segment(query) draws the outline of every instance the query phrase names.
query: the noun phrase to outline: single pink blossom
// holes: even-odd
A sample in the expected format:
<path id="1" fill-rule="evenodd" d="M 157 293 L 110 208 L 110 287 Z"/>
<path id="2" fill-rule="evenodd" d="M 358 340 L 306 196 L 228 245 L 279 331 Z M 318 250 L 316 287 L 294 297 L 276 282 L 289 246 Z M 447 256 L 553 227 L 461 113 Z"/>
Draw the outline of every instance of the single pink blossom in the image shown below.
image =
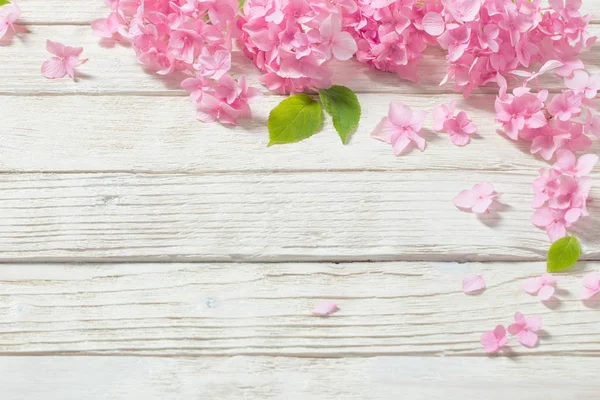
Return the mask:
<path id="1" fill-rule="evenodd" d="M 600 274 L 594 272 L 590 272 L 584 276 L 583 281 L 583 288 L 579 296 L 580 300 L 586 300 L 590 299 L 600 292 Z"/>
<path id="2" fill-rule="evenodd" d="M 56 56 L 43 63 L 41 71 L 43 76 L 49 79 L 55 79 L 64 77 L 66 75 L 70 76 L 75 81 L 75 73 L 74 68 L 88 61 L 85 59 L 80 59 L 80 56 L 83 51 L 82 47 L 74 47 L 66 46 L 61 43 L 48 40 L 47 39 L 46 46 L 47 51 Z"/>
<path id="3" fill-rule="evenodd" d="M 469 275 L 464 277 L 463 282 L 463 292 L 466 294 L 475 294 L 480 292 L 486 288 L 485 282 L 482 276 L 476 275 Z"/>
<path id="4" fill-rule="evenodd" d="M 557 170 L 577 177 L 589 176 L 594 166 L 598 163 L 599 157 L 594 154 L 587 154 L 580 156 L 578 160 L 574 153 L 568 150 L 559 150 L 557 153 L 557 160 L 554 166 Z"/>
<path id="5" fill-rule="evenodd" d="M 474 185 L 472 189 L 464 190 L 459 193 L 454 199 L 453 202 L 456 207 L 464 211 L 470 211 L 477 214 L 481 214 L 489 212 L 489 208 L 493 202 L 500 194 L 496 192 L 492 184 L 488 182 L 483 182 L 478 184 Z"/>
<path id="6" fill-rule="evenodd" d="M 538 277 L 529 278 L 524 281 L 522 285 L 523 290 L 532 295 L 537 295 L 540 300 L 545 301 L 551 299 L 554 295 L 556 288 L 556 279 L 550 274 L 544 274 Z"/>
<path id="7" fill-rule="evenodd" d="M 443 129 L 449 136 L 452 143 L 457 146 L 464 146 L 468 144 L 470 140 L 470 135 L 476 132 L 477 128 L 475 124 L 470 120 L 465 112 L 461 111 L 457 116 L 445 121 L 443 125 Z"/>
<path id="8" fill-rule="evenodd" d="M 566 211 L 561 209 L 556 209 L 548 207 L 541 207 L 536 210 L 532 216 L 531 221 L 537 227 L 545 229 L 551 241 L 553 242 L 567 235 L 566 228 L 569 223 L 566 221 L 565 217 Z"/>
<path id="9" fill-rule="evenodd" d="M 125 24 L 125 22 L 121 15 L 117 12 L 112 12 L 107 18 L 103 18 L 93 21 L 91 25 L 93 33 L 96 36 L 109 39 L 114 37 Z"/>
<path id="10" fill-rule="evenodd" d="M 565 79 L 565 86 L 573 91 L 577 95 L 582 94 L 585 98 L 589 99 L 593 99 L 597 94 L 600 89 L 600 75 L 596 74 L 591 76 L 584 70 L 576 70 L 571 77 Z"/>
<path id="11" fill-rule="evenodd" d="M 327 301 L 325 302 L 320 303 L 312 310 L 312 314 L 316 316 L 328 316 L 338 311 L 338 307 L 336 303 Z"/>
<path id="12" fill-rule="evenodd" d="M 0 11 L 0 39 L 2 39 L 7 32 L 10 27 L 14 31 L 16 31 L 16 25 L 15 23 L 19 18 L 21 14 L 21 10 L 19 6 L 15 3 L 11 3 L 3 7 Z"/>
<path id="13" fill-rule="evenodd" d="M 523 345 L 530 348 L 535 347 L 538 342 L 538 336 L 536 332 L 540 330 L 542 325 L 541 317 L 536 315 L 526 318 L 522 313 L 518 312 L 514 316 L 514 323 L 508 326 L 508 332 L 513 335 L 517 335 L 517 340 Z"/>
<path id="14" fill-rule="evenodd" d="M 505 346 L 507 342 L 506 334 L 506 330 L 503 325 L 499 325 L 492 331 L 486 332 L 481 335 L 480 341 L 484 348 L 484 352 L 489 353 L 495 353 Z"/>
<path id="15" fill-rule="evenodd" d="M 394 154 L 399 155 L 404 151 L 411 142 L 414 142 L 418 149 L 424 151 L 426 142 L 425 139 L 419 135 L 426 115 L 425 111 L 420 111 L 413 112 L 410 107 L 398 102 L 392 101 L 389 107 L 388 116 L 383 118 L 371 134 L 373 138 L 388 143 L 392 144 Z"/>
<path id="16" fill-rule="evenodd" d="M 443 49 L 448 49 L 448 60 L 455 63 L 465 52 L 469 48 L 471 29 L 466 25 L 461 25 L 460 27 L 446 31 L 438 37 L 438 41 Z"/>
<path id="17" fill-rule="evenodd" d="M 600 141 L 600 114 L 593 114 L 588 108 L 586 111 L 586 120 L 584 128 L 585 133 L 593 133 Z"/>
<path id="18" fill-rule="evenodd" d="M 549 113 L 553 116 L 562 121 L 568 121 L 574 116 L 578 116 L 581 112 L 582 97 L 571 91 L 567 91 L 560 94 L 555 95 L 549 103 L 547 108 Z"/>
<path id="19" fill-rule="evenodd" d="M 495 53 L 499 51 L 500 47 L 499 45 L 498 38 L 500 31 L 497 25 L 491 23 L 485 25 L 478 34 L 479 44 L 483 50 L 488 49 Z"/>
<path id="20" fill-rule="evenodd" d="M 199 70 L 202 76 L 210 77 L 215 80 L 221 79 L 224 75 L 228 73 L 231 68 L 231 53 L 226 50 L 219 50 L 212 54 L 205 47 L 201 54 L 193 65 L 195 69 Z"/>
<path id="21" fill-rule="evenodd" d="M 322 45 L 326 48 L 326 52 L 330 51 L 337 60 L 348 60 L 357 52 L 357 45 L 353 37 L 347 32 L 342 31 L 342 20 L 340 14 L 330 14 L 328 18 L 321 24 L 320 29 Z"/>
<path id="22" fill-rule="evenodd" d="M 483 0 L 445 0 L 443 3 L 445 7 L 445 11 L 449 13 L 453 17 L 456 22 L 462 23 L 474 21 L 478 15 L 481 8 L 483 4 Z"/>

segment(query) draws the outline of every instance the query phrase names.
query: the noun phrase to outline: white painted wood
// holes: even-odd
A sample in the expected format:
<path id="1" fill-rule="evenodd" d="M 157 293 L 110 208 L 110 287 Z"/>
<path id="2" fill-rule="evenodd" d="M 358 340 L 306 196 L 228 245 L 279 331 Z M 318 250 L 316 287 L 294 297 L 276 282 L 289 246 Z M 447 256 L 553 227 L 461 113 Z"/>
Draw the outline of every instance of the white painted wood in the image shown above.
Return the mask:
<path id="1" fill-rule="evenodd" d="M 547 235 L 530 224 L 531 183 L 537 172 L 533 170 L 526 173 L 488 171 L 355 172 L 341 173 L 336 172 L 177 174 L 4 174 L 0 176 L 0 261 L 59 260 L 84 261 L 101 257 L 113 260 L 288 261 L 327 260 L 544 260 L 549 245 Z M 457 211 L 452 203 L 453 197 L 461 190 L 484 180 L 490 180 L 503 195 L 499 213 L 493 213 L 481 220 L 474 215 Z M 591 202 L 589 219 L 580 221 L 575 231 L 583 241 L 585 258 L 592 259 L 600 258 L 600 239 L 597 222 L 600 212 L 599 202 Z M 600 188 L 592 189 L 592 196 L 598 197 Z"/>
<path id="2" fill-rule="evenodd" d="M 15 38 L 10 45 L 0 46 L 3 58 L 12 61 L 4 64 L 0 72 L 0 94 L 64 94 L 68 93 L 105 94 L 118 93 L 122 94 L 171 95 L 186 96 L 185 92 L 178 87 L 182 77 L 164 77 L 144 72 L 143 66 L 137 63 L 133 49 L 119 46 L 109 47 L 101 45 L 99 39 L 93 36 L 89 26 L 30 26 L 31 33 L 23 36 L 22 40 Z M 425 57 L 420 66 L 421 79 L 419 84 L 403 81 L 393 74 L 375 71 L 355 61 L 337 62 L 332 64 L 336 79 L 334 83 L 348 86 L 358 92 L 411 93 L 452 93 L 452 85 L 438 86 L 447 71 L 441 49 L 432 49 Z M 45 49 L 45 43 L 48 38 L 70 45 L 84 47 L 83 56 L 90 60 L 78 69 L 80 78 L 77 83 L 66 79 L 48 80 L 40 74 L 41 63 L 50 56 Z M 258 81 L 260 73 L 240 51 L 235 54 L 233 73 L 246 74 L 251 84 L 263 88 Z M 596 46 L 590 51 L 582 54 L 582 59 L 590 72 L 600 72 L 600 46 Z M 564 87 L 562 80 L 549 75 L 539 79 L 541 87 L 553 91 L 561 91 Z M 497 86 L 492 84 L 475 92 L 497 93 Z M 600 33 L 600 25 L 594 25 L 590 30 L 598 36 Z"/>
<path id="3" fill-rule="evenodd" d="M 190 359 L 186 358 L 77 357 L 13 357 L 0 359 L 0 372 L 3 383 L 3 400 L 33 400 L 42 399 L 79 400 L 83 399 L 116 400 L 145 399 L 150 400 L 176 400 L 187 399 L 226 400 L 252 399 L 329 400 L 333 399 L 360 400 L 408 399 L 413 400 L 452 399 L 480 399 L 497 400 L 516 399 L 539 400 L 570 400 L 593 399 L 597 397 L 599 365 L 595 358 L 583 357 L 540 357 L 505 359 L 392 357 L 352 358 L 341 359 L 248 357 Z"/>
<path id="4" fill-rule="evenodd" d="M 577 299 L 584 271 L 600 269 L 600 263 L 582 263 L 571 273 L 558 276 L 558 297 L 544 306 L 538 299 L 523 292 L 520 287 L 523 279 L 544 273 L 544 263 L 410 263 L 293 264 L 158 264 L 0 265 L 0 355 L 98 355 L 211 356 L 257 355 L 303 357 L 377 356 L 381 355 L 462 356 L 486 357 L 479 342 L 480 334 L 500 324 L 511 324 L 515 311 L 542 315 L 543 321 L 539 347 L 528 350 L 511 337 L 506 355 L 532 355 L 531 360 L 543 356 L 600 356 L 600 298 L 584 304 Z M 467 296 L 461 291 L 463 277 L 470 272 L 483 275 L 489 288 L 480 296 Z M 310 313 L 315 304 L 327 299 L 337 303 L 341 310 L 327 318 L 314 317 Z M 553 378 L 543 363 L 537 371 L 531 371 L 527 376 Z M 515 366 L 523 358 L 516 357 Z"/>
<path id="5" fill-rule="evenodd" d="M 3 112 L 0 128 L 0 170 L 20 172 L 35 171 L 71 171 L 202 172 L 236 171 L 353 170 L 382 170 L 405 171 L 417 176 L 421 171 L 446 170 L 485 170 L 527 174 L 532 180 L 538 169 L 547 163 L 529 154 L 529 143 L 511 141 L 498 130 L 494 123 L 493 95 L 474 96 L 464 102 L 458 95 L 431 96 L 362 94 L 358 96 L 364 110 L 359 127 L 349 145 L 343 146 L 328 117 L 322 132 L 307 140 L 293 145 L 266 147 L 268 136 L 265 126 L 269 111 L 280 101 L 280 97 L 264 97 L 253 102 L 254 119 L 242 122 L 241 126 L 231 129 L 218 124 L 203 124 L 196 120 L 193 106 L 183 97 L 100 96 L 48 96 L 24 97 L 0 96 L 0 108 Z M 425 152 L 413 151 L 401 157 L 394 157 L 390 146 L 370 138 L 370 133 L 386 113 L 391 100 L 400 101 L 416 109 L 430 110 L 442 103 L 458 100 L 458 108 L 466 111 L 479 129 L 477 138 L 463 149 L 452 145 L 445 134 L 425 132 L 430 142 Z M 431 130 L 432 120 L 429 115 L 425 127 Z M 598 152 L 600 146 L 596 145 L 591 151 Z M 44 116 L 31 118 L 42 111 Z"/>
<path id="6" fill-rule="evenodd" d="M 19 3 L 23 11 L 23 21 L 32 24 L 89 24 L 93 19 L 105 17 L 108 10 L 103 0 L 71 0 L 67 2 L 63 0 L 20 0 Z M 600 5 L 600 0 L 583 0 L 581 10 L 582 14 L 592 14 L 594 23 L 600 20 L 598 12 Z M 547 0 L 543 2 L 547 5 Z"/>

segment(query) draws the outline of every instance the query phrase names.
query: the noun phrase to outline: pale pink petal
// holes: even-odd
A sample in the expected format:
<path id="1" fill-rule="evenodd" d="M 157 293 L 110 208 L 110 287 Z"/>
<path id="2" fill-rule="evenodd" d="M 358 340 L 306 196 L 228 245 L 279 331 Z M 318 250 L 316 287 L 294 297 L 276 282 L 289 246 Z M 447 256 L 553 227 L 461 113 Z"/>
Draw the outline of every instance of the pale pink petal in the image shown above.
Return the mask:
<path id="1" fill-rule="evenodd" d="M 330 315 L 334 313 L 338 310 L 336 303 L 332 302 L 321 302 L 323 303 L 319 303 L 312 311 L 312 314 L 316 316 L 326 316 Z"/>
<path id="2" fill-rule="evenodd" d="M 540 316 L 536 315 L 534 315 L 527 318 L 526 319 L 526 325 L 527 329 L 535 332 L 541 329 L 542 324 L 542 320 Z"/>
<path id="3" fill-rule="evenodd" d="M 376 139 L 387 143 L 391 143 L 391 138 L 393 134 L 397 128 L 390 121 L 388 117 L 384 117 L 380 122 L 375 128 L 371 134 L 372 137 Z"/>
<path id="4" fill-rule="evenodd" d="M 478 276 L 468 275 L 463 280 L 463 292 L 466 294 L 471 294 L 479 292 L 486 288 L 485 282 L 482 276 L 476 275 Z"/>
<path id="5" fill-rule="evenodd" d="M 600 290 L 600 275 L 594 272 L 587 273 L 584 277 L 582 282 L 584 287 L 593 290 Z"/>
<path id="6" fill-rule="evenodd" d="M 600 292 L 600 289 L 591 289 L 584 287 L 580 293 L 579 298 L 579 299 L 583 300 L 587 300 L 590 299 Z"/>
<path id="7" fill-rule="evenodd" d="M 491 183 L 487 182 L 482 182 L 475 185 L 474 185 L 473 189 L 476 193 L 486 195 L 490 195 L 494 193 L 495 191 L 494 187 Z"/>
<path id="8" fill-rule="evenodd" d="M 475 204 L 472 208 L 472 211 L 477 214 L 481 214 L 486 213 L 493 202 L 492 198 L 487 197 L 485 198 L 476 200 Z"/>
<path id="9" fill-rule="evenodd" d="M 347 32 L 341 32 L 337 37 L 332 46 L 332 51 L 335 58 L 342 61 L 349 60 L 356 53 L 357 49 L 357 45 L 353 37 Z"/>
<path id="10" fill-rule="evenodd" d="M 549 285 L 543 285 L 541 289 L 539 290 L 538 294 L 538 298 L 543 301 L 546 301 L 552 298 L 555 292 L 555 288 L 553 286 Z"/>
<path id="11" fill-rule="evenodd" d="M 471 209 L 475 204 L 477 200 L 477 195 L 471 190 L 463 190 L 453 199 L 453 203 L 457 208 L 464 209 Z"/>
<path id="12" fill-rule="evenodd" d="M 408 126 L 412 123 L 413 113 L 410 107 L 396 101 L 393 101 L 390 103 L 388 116 L 390 120 L 394 125 L 401 126 Z"/>
<path id="13" fill-rule="evenodd" d="M 41 72 L 43 76 L 49 79 L 56 79 L 64 77 L 67 73 L 66 67 L 64 61 L 57 57 L 53 57 L 46 61 L 42 65 Z"/>
<path id="14" fill-rule="evenodd" d="M 523 345 L 527 347 L 532 348 L 536 346 L 538 342 L 538 335 L 535 333 L 531 331 L 527 330 L 523 330 L 517 334 L 517 340 Z"/>
<path id="15" fill-rule="evenodd" d="M 422 18 L 422 25 L 426 33 L 432 36 L 438 36 L 442 34 L 445 30 L 445 26 L 444 21 L 440 13 L 434 12 L 429 12 Z"/>
<path id="16" fill-rule="evenodd" d="M 485 332 L 481 335 L 480 342 L 484 348 L 484 352 L 489 353 L 494 353 L 498 351 L 499 349 L 499 344 L 494 332 Z"/>
<path id="17" fill-rule="evenodd" d="M 524 291 L 530 294 L 537 294 L 540 289 L 541 289 L 542 285 L 539 278 L 535 277 L 537 278 L 529 278 L 524 281 L 521 286 Z"/>
<path id="18" fill-rule="evenodd" d="M 52 41 L 47 39 L 46 46 L 47 51 L 60 57 L 64 55 L 65 46 L 61 43 Z"/>
<path id="19" fill-rule="evenodd" d="M 599 161 L 599 157 L 594 154 L 585 154 L 580 157 L 577 162 L 577 172 L 579 176 L 584 176 L 589 175 L 592 170 Z"/>

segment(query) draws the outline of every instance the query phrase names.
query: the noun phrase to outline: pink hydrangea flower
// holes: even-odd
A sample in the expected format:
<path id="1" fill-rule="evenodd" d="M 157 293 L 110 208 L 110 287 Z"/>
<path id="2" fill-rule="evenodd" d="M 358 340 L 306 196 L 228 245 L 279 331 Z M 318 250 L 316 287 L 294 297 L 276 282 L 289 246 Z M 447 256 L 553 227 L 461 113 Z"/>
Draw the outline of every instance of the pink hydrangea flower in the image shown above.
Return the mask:
<path id="1" fill-rule="evenodd" d="M 529 278 L 523 282 L 522 286 L 523 290 L 532 295 L 537 295 L 540 300 L 545 301 L 551 299 L 554 295 L 556 288 L 556 279 L 550 274 L 544 274 L 538 277 Z"/>
<path id="2" fill-rule="evenodd" d="M 476 132 L 477 128 L 475 124 L 470 120 L 465 112 L 461 111 L 457 116 L 445 121 L 443 125 L 443 129 L 449 136 L 452 143 L 457 146 L 464 146 L 468 144 L 470 140 L 470 135 Z"/>
<path id="3" fill-rule="evenodd" d="M 87 59 L 81 59 L 80 56 L 83 51 L 83 47 L 75 47 L 66 46 L 61 43 L 47 40 L 46 47 L 47 51 L 55 55 L 55 56 L 43 63 L 41 71 L 43 76 L 49 79 L 54 79 L 61 78 L 67 75 L 75 81 L 75 68 L 83 63 L 87 62 Z"/>
<path id="4" fill-rule="evenodd" d="M 505 99 L 497 98 L 495 103 L 496 117 L 497 121 L 501 123 L 505 129 L 507 136 L 514 140 L 518 140 L 520 132 L 526 127 L 531 129 L 540 128 L 546 125 L 547 121 L 542 109 L 544 105 L 543 100 L 539 97 L 529 93 L 520 93 L 513 96 L 509 96 Z"/>
<path id="5" fill-rule="evenodd" d="M 490 207 L 494 201 L 500 194 L 496 192 L 492 184 L 488 182 L 484 182 L 474 185 L 472 189 L 464 190 L 459 193 L 454 199 L 453 202 L 456 207 L 464 211 L 470 211 L 477 214 L 487 213 Z"/>
<path id="6" fill-rule="evenodd" d="M 389 107 L 388 116 L 383 118 L 379 124 L 377 125 L 372 133 L 372 137 L 381 141 L 392 144 L 394 154 L 399 155 L 406 149 L 412 141 L 420 151 L 425 150 L 426 140 L 418 134 L 422 128 L 426 113 L 422 110 L 413 112 L 410 107 L 398 102 L 392 101 Z"/>
<path id="7" fill-rule="evenodd" d="M 578 95 L 571 91 L 567 91 L 554 96 L 548 105 L 548 112 L 554 117 L 561 121 L 569 121 L 572 117 L 577 116 L 581 113 L 581 108 L 582 99 L 580 95 Z"/>
<path id="8" fill-rule="evenodd" d="M 597 94 L 598 90 L 600 90 L 600 75 L 594 75 L 590 76 L 586 71 L 580 70 L 576 70 L 571 77 L 565 78 L 565 86 L 573 91 L 575 95 L 582 95 L 588 99 L 593 99 Z"/>
<path id="9" fill-rule="evenodd" d="M 492 331 L 486 332 L 481 335 L 480 341 L 484 348 L 484 352 L 489 353 L 495 353 L 499 351 L 502 347 L 506 345 L 507 341 L 506 334 L 506 330 L 503 325 L 499 325 Z"/>
<path id="10" fill-rule="evenodd" d="M 11 3 L 0 8 L 0 39 L 2 39 L 7 32 L 9 28 L 16 32 L 16 26 L 15 22 L 19 19 L 21 12 L 20 7 L 15 3 Z"/>
<path id="11" fill-rule="evenodd" d="M 485 282 L 482 276 L 478 275 L 469 275 L 464 277 L 463 282 L 463 292 L 466 294 L 475 294 L 480 292 L 484 290 L 486 286 Z"/>
<path id="12" fill-rule="evenodd" d="M 568 174 L 579 178 L 580 177 L 589 176 L 592 170 L 599 160 L 598 156 L 594 154 L 585 154 L 578 158 L 574 153 L 568 150 L 559 150 L 557 153 L 557 158 L 554 166 L 559 172 Z"/>
<path id="13" fill-rule="evenodd" d="M 588 108 L 586 111 L 586 120 L 584 128 L 585 133 L 593 133 L 600 141 L 600 115 L 596 115 L 592 113 Z"/>
<path id="14" fill-rule="evenodd" d="M 526 318 L 521 312 L 517 312 L 514 316 L 514 323 L 508 326 L 508 332 L 513 335 L 517 335 L 517 340 L 523 345 L 530 348 L 535 347 L 538 342 L 538 337 L 537 332 L 541 329 L 542 323 L 541 317 L 536 315 Z"/>
<path id="15" fill-rule="evenodd" d="M 594 272 L 590 272 L 584 276 L 583 281 L 583 287 L 579 297 L 582 300 L 586 300 L 590 299 L 600 293 L 600 274 Z"/>
<path id="16" fill-rule="evenodd" d="M 91 25 L 92 29 L 94 35 L 102 38 L 111 39 L 117 38 L 119 34 L 119 30 L 125 26 L 125 21 L 121 14 L 117 12 L 112 12 L 107 18 L 103 18 L 93 21 Z"/>

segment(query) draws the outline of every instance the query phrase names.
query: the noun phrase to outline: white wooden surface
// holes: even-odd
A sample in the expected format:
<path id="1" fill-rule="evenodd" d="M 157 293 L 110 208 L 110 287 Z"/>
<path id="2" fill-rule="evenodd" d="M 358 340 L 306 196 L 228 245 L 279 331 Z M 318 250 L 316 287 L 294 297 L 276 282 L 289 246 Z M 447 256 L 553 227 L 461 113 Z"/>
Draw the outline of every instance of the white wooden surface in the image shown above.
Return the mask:
<path id="1" fill-rule="evenodd" d="M 574 271 L 559 278 L 559 298 L 545 305 L 519 290 L 520 281 L 543 272 L 547 237 L 530 224 L 530 185 L 543 161 L 531 156 L 525 144 L 515 144 L 497 133 L 493 123 L 493 88 L 483 88 L 468 101 L 436 84 L 444 73 L 435 50 L 424 59 L 422 85 L 412 85 L 352 63 L 336 65 L 337 82 L 355 88 L 366 112 L 350 145 L 342 146 L 328 121 L 322 133 L 298 145 L 266 148 L 265 117 L 281 97 L 267 94 L 252 105 L 256 118 L 234 129 L 198 123 L 184 93 L 174 83 L 145 74 L 128 48 L 102 48 L 91 34 L 88 22 L 107 13 L 101 0 L 22 0 L 23 18 L 32 33 L 0 47 L 0 289 L 0 399 L 61 399 L 419 399 L 596 399 L 600 390 L 600 301 L 582 303 L 576 299 L 584 272 L 600 269 L 600 206 L 591 204 L 591 217 L 580 225 L 586 259 Z M 425 109 L 456 98 L 479 127 L 479 136 L 467 148 L 455 148 L 443 135 L 429 134 L 429 149 L 394 158 L 389 147 L 368 137 L 392 99 Z M 530 350 L 513 344 L 503 356 L 489 357 L 482 355 L 478 336 L 498 323 L 509 324 L 515 311 L 540 314 L 545 322 L 538 348 Z M 44 80 L 39 73 L 47 38 L 83 46 L 90 61 L 79 69 L 84 74 L 78 82 Z M 504 193 L 498 212 L 482 220 L 455 210 L 450 201 L 459 190 L 485 179 Z M 489 289 L 477 298 L 463 295 L 459 288 L 466 273 L 482 273 Z M 310 317 L 310 309 L 324 298 L 338 302 L 341 311 L 326 320 Z M 591 71 L 600 71 L 599 46 L 582 57 Z M 259 76 L 242 56 L 237 56 L 234 68 L 250 72 L 251 82 Z M 593 196 L 600 198 L 600 172 L 595 171 Z M 586 0 L 583 9 L 595 12 L 600 2 Z M 548 80 L 543 85 L 560 91 L 560 82 Z M 600 35 L 600 24 L 591 29 Z"/>

